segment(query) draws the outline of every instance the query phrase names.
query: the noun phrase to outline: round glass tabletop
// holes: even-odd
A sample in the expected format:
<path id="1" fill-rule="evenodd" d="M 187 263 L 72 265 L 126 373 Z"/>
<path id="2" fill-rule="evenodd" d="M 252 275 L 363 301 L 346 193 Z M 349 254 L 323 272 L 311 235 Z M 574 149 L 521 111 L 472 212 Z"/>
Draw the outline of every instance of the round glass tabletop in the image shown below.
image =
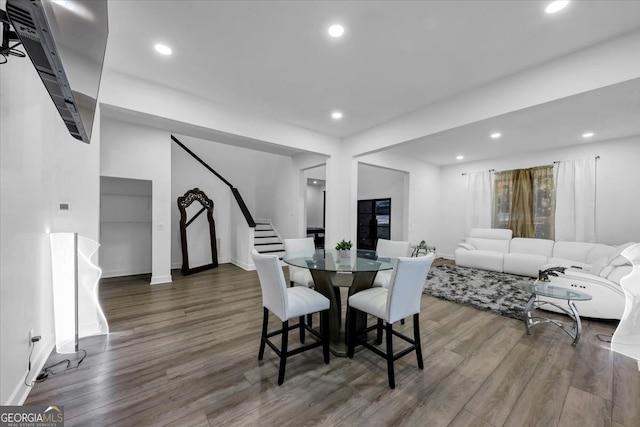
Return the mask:
<path id="1" fill-rule="evenodd" d="M 514 284 L 513 286 L 524 291 L 532 293 L 537 295 L 559 299 L 578 301 L 587 301 L 592 299 L 592 296 L 580 291 L 551 285 L 549 282 L 543 282 L 537 280 L 533 281 L 524 281 Z"/>
<path id="2" fill-rule="evenodd" d="M 297 253 L 287 254 L 283 259 L 284 262 L 290 265 L 307 269 L 334 272 L 368 272 L 393 269 L 396 258 L 382 257 L 378 257 L 375 251 L 361 250 L 350 250 L 348 256 L 341 256 L 336 249 L 319 249 L 312 253 Z"/>

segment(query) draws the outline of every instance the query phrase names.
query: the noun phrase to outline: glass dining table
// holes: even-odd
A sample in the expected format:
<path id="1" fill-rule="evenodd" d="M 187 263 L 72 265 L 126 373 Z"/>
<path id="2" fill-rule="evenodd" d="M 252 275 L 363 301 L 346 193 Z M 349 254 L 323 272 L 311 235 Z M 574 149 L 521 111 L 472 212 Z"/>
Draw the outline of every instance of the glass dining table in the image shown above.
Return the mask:
<path id="1" fill-rule="evenodd" d="M 315 289 L 330 300 L 329 325 L 331 341 L 330 348 L 335 356 L 346 357 L 347 349 L 346 324 L 342 320 L 341 287 L 348 287 L 348 296 L 371 287 L 378 271 L 389 270 L 394 267 L 396 259 L 387 257 L 378 257 L 375 251 L 365 250 L 348 250 L 348 256 L 342 256 L 337 250 L 327 249 L 319 249 L 311 253 L 295 253 L 287 254 L 282 260 L 287 264 L 302 268 L 309 269 L 315 284 Z M 360 312 L 356 319 L 356 331 L 362 331 L 366 325 L 366 314 Z M 351 281 L 335 280 L 338 275 L 351 274 Z"/>

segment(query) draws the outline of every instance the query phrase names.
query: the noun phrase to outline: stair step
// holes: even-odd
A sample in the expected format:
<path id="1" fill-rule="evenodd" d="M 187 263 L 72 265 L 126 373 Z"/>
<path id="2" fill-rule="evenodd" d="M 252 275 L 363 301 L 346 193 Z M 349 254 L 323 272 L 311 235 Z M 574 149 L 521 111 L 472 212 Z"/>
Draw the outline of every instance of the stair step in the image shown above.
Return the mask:
<path id="1" fill-rule="evenodd" d="M 254 240 L 254 245 L 271 244 L 278 243 L 282 243 L 278 236 L 274 236 L 276 237 L 256 237 Z"/>
<path id="2" fill-rule="evenodd" d="M 263 254 L 276 255 L 276 254 L 280 257 L 278 258 L 283 258 L 286 254 L 286 252 L 284 251 L 272 250 L 274 251 L 259 251 L 259 253 Z"/>
<path id="3" fill-rule="evenodd" d="M 255 236 L 256 238 L 261 237 L 277 237 L 276 233 L 272 230 L 256 230 L 255 232 Z"/>
<path id="4" fill-rule="evenodd" d="M 265 244 L 255 244 L 254 246 L 258 252 L 277 251 L 284 251 L 284 247 L 282 243 L 269 243 Z"/>
<path id="5" fill-rule="evenodd" d="M 273 231 L 273 227 L 269 224 L 256 224 L 255 230 L 258 231 Z"/>

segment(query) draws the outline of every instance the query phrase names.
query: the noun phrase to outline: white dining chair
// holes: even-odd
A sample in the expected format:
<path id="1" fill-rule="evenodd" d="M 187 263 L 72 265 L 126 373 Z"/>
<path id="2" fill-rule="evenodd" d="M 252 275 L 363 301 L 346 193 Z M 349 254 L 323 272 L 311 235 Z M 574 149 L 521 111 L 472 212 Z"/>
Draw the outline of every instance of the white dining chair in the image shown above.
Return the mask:
<path id="1" fill-rule="evenodd" d="M 378 239 L 376 246 L 376 253 L 378 257 L 390 258 L 409 257 L 411 252 L 411 243 L 408 241 L 396 241 L 384 239 Z M 372 286 L 388 288 L 392 276 L 393 270 L 385 270 L 377 273 Z"/>
<path id="2" fill-rule="evenodd" d="M 323 347 L 323 355 L 325 364 L 329 364 L 329 313 L 330 301 L 325 296 L 307 287 L 287 287 L 281 265 L 277 255 L 261 255 L 253 248 L 251 255 L 257 271 L 262 292 L 263 320 L 260 345 L 258 359 L 262 361 L 266 344 L 280 357 L 278 385 L 283 384 L 287 358 L 296 354 L 321 346 Z M 288 332 L 296 328 L 300 329 L 302 336 L 306 330 L 315 338 L 312 343 L 300 346 L 292 350 L 288 349 Z M 305 324 L 303 316 L 320 311 L 320 333 Z M 268 326 L 269 312 L 271 312 L 282 321 L 282 328 L 268 333 Z M 281 346 L 279 349 L 269 338 L 281 334 Z M 300 318 L 298 324 L 289 326 L 289 320 L 296 317 Z"/>
<path id="3" fill-rule="evenodd" d="M 424 257 L 413 258 L 407 257 L 398 258 L 396 269 L 394 270 L 389 288 L 375 287 L 356 293 L 348 298 L 348 357 L 353 358 L 356 343 L 362 345 L 387 360 L 389 388 L 395 388 L 394 361 L 415 350 L 419 369 L 423 369 L 423 365 L 419 326 L 419 319 L 421 296 L 427 275 L 436 254 L 430 254 Z M 408 316 L 413 316 L 413 327 L 414 335 L 413 339 L 394 330 L 393 323 Z M 358 311 L 374 316 L 378 319 L 377 324 L 370 327 L 366 327 L 356 336 L 355 328 Z M 374 330 L 378 332 L 379 342 L 381 337 L 383 322 L 386 336 L 386 352 L 366 340 L 366 334 Z M 407 342 L 410 346 L 394 354 L 392 340 L 394 335 Z"/>
<path id="4" fill-rule="evenodd" d="M 313 256 L 315 250 L 315 244 L 313 238 L 291 238 L 283 240 L 285 251 L 287 255 Z M 298 285 L 305 286 L 310 288 L 314 288 L 314 282 L 309 270 L 299 267 L 288 265 L 290 286 Z"/>

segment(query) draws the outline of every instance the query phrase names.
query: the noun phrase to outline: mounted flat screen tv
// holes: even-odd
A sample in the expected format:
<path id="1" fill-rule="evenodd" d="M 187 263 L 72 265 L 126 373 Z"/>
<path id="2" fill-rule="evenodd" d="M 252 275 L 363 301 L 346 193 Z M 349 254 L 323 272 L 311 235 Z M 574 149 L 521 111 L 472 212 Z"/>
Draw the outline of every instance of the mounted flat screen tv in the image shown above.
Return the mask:
<path id="1" fill-rule="evenodd" d="M 7 0 L 7 13 L 13 27 L 44 84 L 66 126 L 73 137 L 86 143 L 90 143 L 108 34 L 107 0 L 76 1 L 72 0 Z"/>

